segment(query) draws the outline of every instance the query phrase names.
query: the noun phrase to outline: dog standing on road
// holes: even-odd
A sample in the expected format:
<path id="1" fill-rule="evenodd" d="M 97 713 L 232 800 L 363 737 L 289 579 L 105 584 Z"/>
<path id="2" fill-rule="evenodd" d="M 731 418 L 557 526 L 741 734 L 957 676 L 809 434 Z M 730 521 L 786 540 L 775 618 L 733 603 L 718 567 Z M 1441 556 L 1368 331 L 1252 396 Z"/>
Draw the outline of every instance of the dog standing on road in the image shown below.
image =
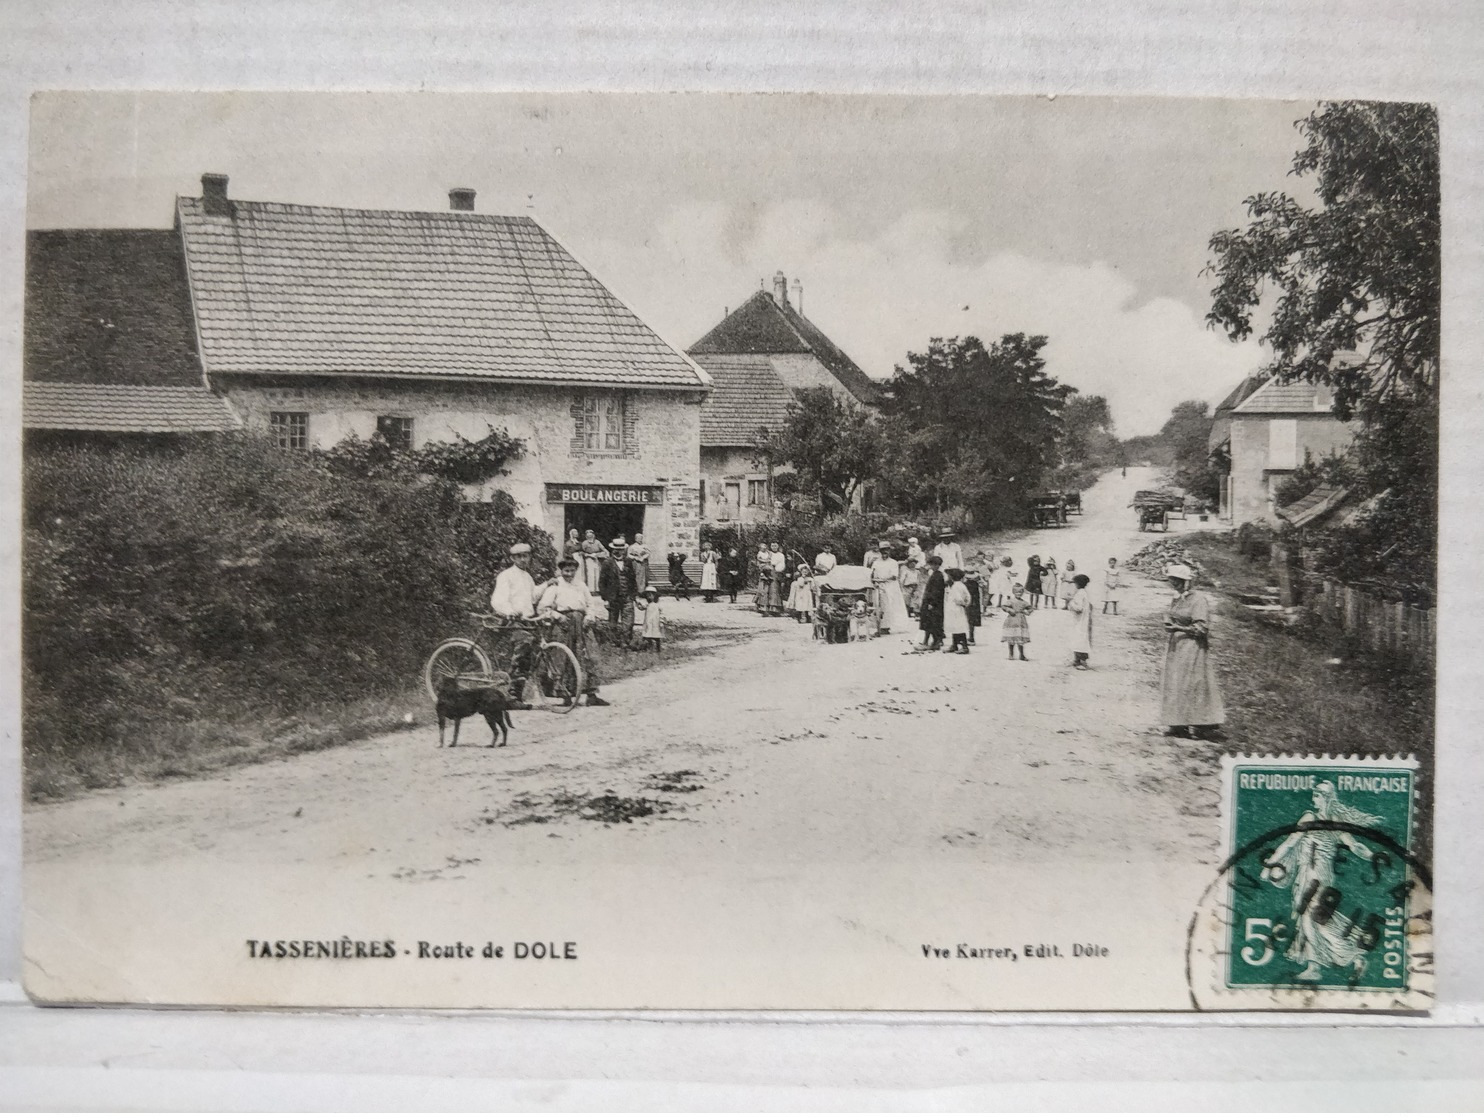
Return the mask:
<path id="1" fill-rule="evenodd" d="M 445 678 L 439 683 L 436 707 L 439 730 L 439 748 L 443 747 L 445 725 L 448 720 L 453 720 L 453 737 L 448 747 L 457 747 L 461 720 L 482 714 L 494 733 L 489 747 L 502 747 L 508 743 L 508 734 L 512 724 L 508 712 L 514 703 L 504 685 L 499 683 Z"/>

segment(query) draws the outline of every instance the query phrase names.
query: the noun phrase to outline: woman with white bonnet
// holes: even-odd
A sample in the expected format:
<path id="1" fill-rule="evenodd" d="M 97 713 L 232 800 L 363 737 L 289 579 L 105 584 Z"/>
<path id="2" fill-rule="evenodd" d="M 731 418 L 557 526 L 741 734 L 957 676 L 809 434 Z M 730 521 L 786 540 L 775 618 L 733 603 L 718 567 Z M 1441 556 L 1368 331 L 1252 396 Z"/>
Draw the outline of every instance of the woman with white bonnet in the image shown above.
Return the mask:
<path id="1" fill-rule="evenodd" d="M 1168 638 L 1163 667 L 1161 720 L 1167 727 L 1166 736 L 1192 736 L 1220 740 L 1219 727 L 1226 717 L 1219 686 L 1209 654 L 1210 604 L 1205 595 L 1193 590 L 1194 571 L 1186 565 L 1176 564 L 1166 567 L 1165 575 L 1176 592 L 1170 603 L 1165 622 Z"/>

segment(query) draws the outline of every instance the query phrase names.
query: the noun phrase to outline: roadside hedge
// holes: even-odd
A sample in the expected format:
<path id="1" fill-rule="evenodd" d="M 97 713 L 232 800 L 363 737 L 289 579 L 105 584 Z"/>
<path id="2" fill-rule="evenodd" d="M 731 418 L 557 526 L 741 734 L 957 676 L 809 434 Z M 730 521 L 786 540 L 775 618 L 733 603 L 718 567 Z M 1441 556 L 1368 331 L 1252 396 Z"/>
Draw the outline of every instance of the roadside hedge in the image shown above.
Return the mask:
<path id="1" fill-rule="evenodd" d="M 191 441 L 169 447 L 28 444 L 24 485 L 23 628 L 26 759 L 130 748 L 131 739 L 171 722 L 293 715 L 313 706 L 409 685 L 437 640 L 468 628 L 468 610 L 481 608 L 510 544 L 530 542 L 538 570 L 550 570 L 555 560 L 547 534 L 518 518 L 508 497 L 487 505 L 465 504 L 452 481 L 339 477 L 308 455 L 286 453 L 262 440 L 245 437 Z"/>

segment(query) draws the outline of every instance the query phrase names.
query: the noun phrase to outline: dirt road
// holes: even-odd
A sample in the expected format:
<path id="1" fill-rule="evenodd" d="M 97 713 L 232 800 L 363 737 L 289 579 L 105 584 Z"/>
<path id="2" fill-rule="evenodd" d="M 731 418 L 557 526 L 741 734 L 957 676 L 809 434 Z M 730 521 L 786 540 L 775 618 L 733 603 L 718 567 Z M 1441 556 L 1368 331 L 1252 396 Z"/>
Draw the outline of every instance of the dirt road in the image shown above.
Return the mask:
<path id="1" fill-rule="evenodd" d="M 999 617 L 989 618 L 972 655 L 913 654 L 909 635 L 833 647 L 812 642 L 809 628 L 723 604 L 679 603 L 670 610 L 727 627 L 763 631 L 704 657 L 614 684 L 609 709 L 517 714 L 508 748 L 436 749 L 436 727 L 422 726 L 344 747 L 189 782 L 112 792 L 26 811 L 27 870 L 41 891 L 63 887 L 74 867 L 160 864 L 207 879 L 224 862 L 335 871 L 382 889 L 442 881 L 452 892 L 498 890 L 499 866 L 539 867 L 546 875 L 664 865 L 740 889 L 818 889 L 832 866 L 867 875 L 896 867 L 1119 865 L 1188 874 L 1216 860 L 1215 795 L 1210 765 L 1156 732 L 1159 617 L 1169 592 L 1149 578 L 1132 575 L 1118 616 L 1097 616 L 1092 671 L 1071 670 L 1065 612 L 1034 613 L 1029 663 L 1008 661 L 999 642 Z M 1112 473 L 1084 495 L 1085 513 L 1066 527 L 1006 536 L 1021 571 L 1032 551 L 1096 574 L 1110 555 L 1125 559 L 1146 542 L 1126 505 L 1134 489 L 1152 483 L 1145 470 L 1131 469 L 1126 479 Z M 488 731 L 472 721 L 464 732 L 482 745 Z M 1161 941 L 1162 957 L 1179 946 Z"/>

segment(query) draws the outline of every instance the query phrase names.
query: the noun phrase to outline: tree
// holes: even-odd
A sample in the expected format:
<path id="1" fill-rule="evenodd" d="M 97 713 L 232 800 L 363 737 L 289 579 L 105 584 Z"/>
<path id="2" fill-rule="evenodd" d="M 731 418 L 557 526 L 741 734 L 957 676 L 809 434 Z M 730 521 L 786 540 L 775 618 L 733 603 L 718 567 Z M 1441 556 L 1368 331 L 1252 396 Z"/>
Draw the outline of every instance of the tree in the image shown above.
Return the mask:
<path id="1" fill-rule="evenodd" d="M 785 423 L 781 431 L 760 431 L 757 460 L 780 464 L 787 463 L 797 477 L 799 488 L 818 499 L 820 514 L 848 509 L 861 485 L 875 477 L 882 460 L 881 430 L 872 415 L 853 400 L 839 397 L 831 389 L 822 387 L 798 390 L 789 406 Z"/>
<path id="2" fill-rule="evenodd" d="M 1169 451 L 1174 481 L 1189 494 L 1211 502 L 1219 500 L 1220 478 L 1209 457 L 1208 444 L 1212 421 L 1209 404 L 1202 400 L 1188 400 L 1177 404 L 1161 429 L 1159 437 Z"/>
<path id="3" fill-rule="evenodd" d="M 1284 193 L 1266 193 L 1247 198 L 1248 228 L 1219 232 L 1209 241 L 1214 258 L 1206 270 L 1217 277 L 1207 322 L 1239 340 L 1254 333 L 1254 314 L 1271 293 L 1271 319 L 1262 337 L 1275 355 L 1264 371 L 1285 381 L 1302 380 L 1332 386 L 1341 418 L 1357 417 L 1363 425 L 1354 450 L 1365 494 L 1374 498 L 1361 530 L 1379 573 L 1388 567 L 1431 579 L 1435 563 L 1440 293 L 1439 141 L 1436 111 L 1428 105 L 1352 101 L 1324 104 L 1298 125 L 1307 143 L 1295 156 L 1292 174 L 1313 175 L 1318 207 L 1304 206 Z"/>
<path id="4" fill-rule="evenodd" d="M 889 478 L 893 490 L 909 498 L 910 508 L 967 506 L 989 523 L 1010 521 L 1018 503 L 1056 465 L 1063 428 L 1062 413 L 1072 390 L 1047 374 L 1042 353 L 1047 337 L 1007 334 L 987 348 L 977 337 L 931 339 L 927 352 L 909 353 L 907 367 L 898 366 L 886 389 L 883 408 L 892 424 L 895 468 Z"/>

